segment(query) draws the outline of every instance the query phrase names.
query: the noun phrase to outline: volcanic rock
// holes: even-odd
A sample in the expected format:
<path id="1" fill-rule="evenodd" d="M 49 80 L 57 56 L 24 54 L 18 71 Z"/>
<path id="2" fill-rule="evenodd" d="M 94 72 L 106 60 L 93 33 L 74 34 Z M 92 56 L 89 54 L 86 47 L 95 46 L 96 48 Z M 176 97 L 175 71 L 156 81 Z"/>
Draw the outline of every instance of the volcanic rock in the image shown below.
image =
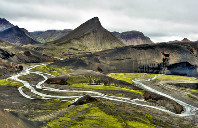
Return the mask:
<path id="1" fill-rule="evenodd" d="M 86 95 L 80 98 L 75 102 L 70 105 L 81 105 L 93 102 L 98 101 L 97 99 L 88 95 Z"/>

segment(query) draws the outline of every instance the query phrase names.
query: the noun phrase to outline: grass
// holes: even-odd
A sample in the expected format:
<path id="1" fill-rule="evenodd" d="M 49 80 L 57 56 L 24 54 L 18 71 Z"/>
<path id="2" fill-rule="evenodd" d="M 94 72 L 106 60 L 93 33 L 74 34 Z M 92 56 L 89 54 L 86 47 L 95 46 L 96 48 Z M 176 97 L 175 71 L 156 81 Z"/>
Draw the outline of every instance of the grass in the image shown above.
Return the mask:
<path id="1" fill-rule="evenodd" d="M 60 68 L 56 66 L 52 65 L 46 65 L 48 66 L 44 65 L 46 66 L 39 66 L 35 68 L 34 69 L 38 71 L 43 72 L 56 76 L 63 74 L 71 74 L 73 71 L 72 70 L 65 67 Z"/>
<path id="2" fill-rule="evenodd" d="M 11 79 L 0 79 L 0 86 L 7 86 L 18 87 L 24 85 L 22 83 Z"/>

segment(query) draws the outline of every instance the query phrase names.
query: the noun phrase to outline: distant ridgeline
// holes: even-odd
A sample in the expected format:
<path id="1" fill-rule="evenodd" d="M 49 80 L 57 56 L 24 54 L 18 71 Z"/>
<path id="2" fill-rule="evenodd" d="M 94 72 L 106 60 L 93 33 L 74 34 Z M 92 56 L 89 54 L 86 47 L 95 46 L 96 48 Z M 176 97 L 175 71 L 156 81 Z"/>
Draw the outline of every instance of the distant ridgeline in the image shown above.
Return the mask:
<path id="1" fill-rule="evenodd" d="M 60 66 L 69 65 L 76 68 L 86 68 L 106 73 L 118 72 L 123 73 L 132 73 L 130 72 L 139 73 L 158 73 L 169 74 L 182 75 L 193 76 L 197 75 L 198 58 L 197 55 L 198 47 L 198 43 L 194 42 L 187 43 L 185 42 L 177 42 L 173 43 L 162 43 L 156 44 L 133 46 L 127 46 L 114 49 L 110 50 L 101 51 L 88 56 L 76 59 L 69 59 L 62 61 L 54 63 Z"/>

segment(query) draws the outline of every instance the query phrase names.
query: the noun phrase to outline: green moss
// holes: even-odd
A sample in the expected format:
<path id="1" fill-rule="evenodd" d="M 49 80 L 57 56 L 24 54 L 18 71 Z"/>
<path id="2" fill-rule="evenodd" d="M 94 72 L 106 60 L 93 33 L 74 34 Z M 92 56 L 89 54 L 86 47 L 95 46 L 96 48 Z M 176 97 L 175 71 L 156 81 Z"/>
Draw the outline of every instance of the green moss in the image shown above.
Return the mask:
<path id="1" fill-rule="evenodd" d="M 41 66 L 34 68 L 34 69 L 38 71 L 43 72 L 54 75 L 55 76 L 63 74 L 71 74 L 73 71 L 72 70 L 65 67 L 60 68 L 56 66 L 52 65 L 49 65 L 45 66 Z"/>
<path id="2" fill-rule="evenodd" d="M 43 128 L 50 128 L 48 127 L 53 128 L 57 128 L 68 127 L 68 125 L 71 125 L 77 122 L 75 119 L 71 119 L 73 118 L 73 116 L 82 111 L 84 111 L 84 110 L 89 108 L 90 104 L 86 104 L 78 106 L 74 108 L 73 108 L 69 111 L 62 117 L 60 117 L 56 119 L 49 122 L 48 123 L 46 127 Z"/>
<path id="3" fill-rule="evenodd" d="M 135 128 L 157 128 L 149 124 L 141 123 L 143 122 L 131 121 L 127 121 L 127 125 L 130 127 Z"/>
<path id="4" fill-rule="evenodd" d="M 0 85 L 3 86 L 13 86 L 18 87 L 24 85 L 22 83 L 11 79 L 0 79 Z"/>
<path id="5" fill-rule="evenodd" d="M 59 99 L 53 99 L 55 100 L 51 99 L 49 100 L 44 100 L 45 103 L 46 101 L 47 106 L 50 108 L 52 108 L 56 110 L 59 109 L 67 108 L 71 103 L 72 102 L 66 101 L 62 101 Z"/>
<path id="6" fill-rule="evenodd" d="M 91 105 L 93 104 L 86 104 L 82 105 L 72 109 L 66 113 L 64 117 L 60 117 L 56 119 L 49 122 L 45 128 L 49 127 L 52 128 L 61 128 L 65 127 L 70 128 L 74 128 L 78 127 L 85 128 L 95 127 L 102 128 L 100 127 L 109 128 L 122 128 L 122 123 L 118 121 L 118 119 L 111 115 L 106 114 L 106 113 L 97 107 L 93 106 Z"/>
<path id="7" fill-rule="evenodd" d="M 143 95 L 143 92 L 137 90 L 133 90 L 131 89 L 125 88 L 114 86 L 110 85 L 112 86 L 105 86 L 104 84 L 96 85 L 91 85 L 88 83 L 79 83 L 75 84 L 72 84 L 71 86 L 79 88 L 91 89 L 104 90 L 117 90 L 130 91 L 130 92 L 138 94 Z"/>
<path id="8" fill-rule="evenodd" d="M 147 79 L 146 78 L 154 77 L 156 74 L 152 74 L 138 73 L 111 73 L 106 76 L 108 76 L 115 79 L 125 81 L 129 83 L 133 84 L 132 80 L 136 78 L 139 78 L 143 76 L 143 78 Z"/>
<path id="9" fill-rule="evenodd" d="M 150 121 L 153 121 L 153 117 L 149 114 L 148 113 L 144 116 Z"/>
<path id="10" fill-rule="evenodd" d="M 97 127 L 112 128 L 122 128 L 122 123 L 119 122 L 117 118 L 116 118 L 111 115 L 109 115 L 107 114 L 97 107 L 94 107 L 90 108 L 86 114 L 79 116 L 82 120 L 78 122 L 74 125 L 69 128 L 73 128 L 79 127 L 83 128 Z"/>

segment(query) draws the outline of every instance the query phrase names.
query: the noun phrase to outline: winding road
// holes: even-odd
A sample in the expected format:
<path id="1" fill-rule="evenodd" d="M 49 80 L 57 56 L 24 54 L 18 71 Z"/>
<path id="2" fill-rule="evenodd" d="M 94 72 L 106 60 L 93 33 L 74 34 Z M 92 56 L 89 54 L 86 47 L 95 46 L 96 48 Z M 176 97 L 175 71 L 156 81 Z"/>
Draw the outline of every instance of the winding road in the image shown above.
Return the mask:
<path id="1" fill-rule="evenodd" d="M 25 93 L 24 94 L 23 88 L 26 88 L 30 90 L 31 92 L 32 93 L 40 97 L 40 99 L 58 99 L 67 100 L 71 102 L 75 102 L 76 101 L 84 95 L 85 93 L 88 94 L 93 97 L 97 97 L 107 99 L 112 101 L 123 102 L 132 104 L 140 106 L 147 107 L 159 110 L 165 112 L 173 114 L 179 116 L 186 116 L 195 115 L 198 110 L 198 108 L 188 104 L 175 98 L 163 93 L 149 87 L 144 84 L 140 80 L 136 79 L 132 80 L 133 82 L 144 89 L 158 94 L 173 100 L 184 107 L 185 111 L 184 112 L 180 114 L 176 114 L 168 110 L 154 106 L 147 105 L 139 103 L 137 103 L 137 101 L 141 101 L 141 99 L 134 99 L 119 97 L 106 95 L 102 93 L 94 91 L 89 91 L 69 90 L 62 90 L 55 88 L 47 87 L 42 84 L 49 78 L 46 76 L 51 74 L 44 73 L 37 71 L 32 71 L 32 69 L 38 66 L 43 66 L 41 65 L 33 65 L 35 66 L 31 66 L 25 70 L 18 74 L 11 77 L 13 79 L 22 83 L 23 83 L 23 86 L 20 86 L 18 89 L 20 93 L 20 94 L 29 99 L 35 99 Z M 30 73 L 39 75 L 45 79 L 35 85 L 32 85 L 26 81 L 19 79 L 20 76 L 30 74 Z M 66 92 L 63 94 L 72 93 L 77 93 L 80 95 L 66 95 L 62 96 L 45 94 L 37 91 L 38 89 L 51 92 Z M 155 79 L 156 77 L 157 79 L 157 74 L 156 76 L 150 79 L 144 81 L 150 81 Z"/>

